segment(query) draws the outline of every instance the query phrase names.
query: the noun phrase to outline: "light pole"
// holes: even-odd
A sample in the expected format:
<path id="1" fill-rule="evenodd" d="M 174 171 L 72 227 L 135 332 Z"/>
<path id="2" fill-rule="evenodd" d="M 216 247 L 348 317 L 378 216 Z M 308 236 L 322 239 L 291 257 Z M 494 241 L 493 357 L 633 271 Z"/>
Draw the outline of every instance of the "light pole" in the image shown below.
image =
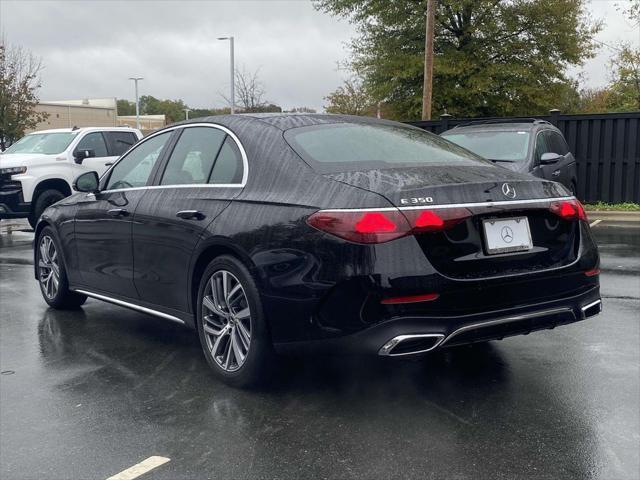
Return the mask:
<path id="1" fill-rule="evenodd" d="M 139 80 L 143 80 L 143 77 L 129 77 L 129 80 L 133 80 L 135 84 L 135 95 L 136 117 L 136 128 L 140 130 L 140 123 L 139 104 L 138 83 Z"/>
<path id="2" fill-rule="evenodd" d="M 230 108 L 231 114 L 235 114 L 235 99 L 234 76 L 235 69 L 234 64 L 234 39 L 233 35 L 228 37 L 219 37 L 218 40 L 229 40 L 230 44 L 230 93 L 231 97 L 230 102 Z"/>
<path id="3" fill-rule="evenodd" d="M 184 109 L 185 113 L 185 120 L 189 120 L 189 113 L 191 110 L 187 108 L 188 109 Z"/>

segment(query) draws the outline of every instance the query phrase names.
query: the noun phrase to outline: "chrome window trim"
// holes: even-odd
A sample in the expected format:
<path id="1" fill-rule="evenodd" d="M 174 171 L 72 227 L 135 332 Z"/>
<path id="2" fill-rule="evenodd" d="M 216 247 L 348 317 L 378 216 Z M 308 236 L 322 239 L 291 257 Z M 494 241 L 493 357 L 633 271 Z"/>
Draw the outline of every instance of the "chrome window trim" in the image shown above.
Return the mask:
<path id="1" fill-rule="evenodd" d="M 233 139 L 241 154 L 243 166 L 243 176 L 240 183 L 226 184 L 187 184 L 165 185 L 151 185 L 127 188 L 102 190 L 101 192 L 108 193 L 142 190 L 148 189 L 175 188 L 192 188 L 196 187 L 213 188 L 244 188 L 247 182 L 249 166 L 246 152 L 242 144 L 234 132 L 224 126 L 212 123 L 191 123 L 193 124 L 179 125 L 163 129 L 144 138 L 110 167 L 100 178 L 100 181 L 123 159 L 146 141 L 158 135 L 178 129 L 201 127 L 214 128 L 223 131 Z"/>
<path id="2" fill-rule="evenodd" d="M 80 289 L 74 289 L 75 292 L 100 300 L 104 301 L 135 310 L 152 315 L 173 321 L 181 324 L 185 324 L 185 322 L 177 317 L 145 307 L 121 300 L 89 291 Z"/>
<path id="3" fill-rule="evenodd" d="M 534 199 L 486 202 L 462 203 L 437 205 L 427 204 L 418 206 L 369 208 L 322 209 L 320 212 L 364 212 L 373 211 L 377 212 L 382 211 L 399 211 L 421 210 L 458 208 L 473 207 L 487 207 L 487 208 L 514 205 L 542 203 L 575 199 L 574 195 L 573 196 L 558 197 Z"/>

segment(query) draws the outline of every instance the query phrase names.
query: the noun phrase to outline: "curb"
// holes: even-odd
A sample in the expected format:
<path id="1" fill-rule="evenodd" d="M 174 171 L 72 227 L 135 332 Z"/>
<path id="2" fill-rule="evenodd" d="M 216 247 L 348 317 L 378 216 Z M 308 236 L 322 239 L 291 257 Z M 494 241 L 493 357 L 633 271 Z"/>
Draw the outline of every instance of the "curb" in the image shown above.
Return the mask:
<path id="1" fill-rule="evenodd" d="M 625 211 L 609 211 L 587 210 L 586 212 L 588 217 L 590 221 L 598 220 L 607 221 L 613 221 L 617 223 L 625 222 L 634 223 L 640 223 L 640 212 L 636 211 L 629 212 Z"/>

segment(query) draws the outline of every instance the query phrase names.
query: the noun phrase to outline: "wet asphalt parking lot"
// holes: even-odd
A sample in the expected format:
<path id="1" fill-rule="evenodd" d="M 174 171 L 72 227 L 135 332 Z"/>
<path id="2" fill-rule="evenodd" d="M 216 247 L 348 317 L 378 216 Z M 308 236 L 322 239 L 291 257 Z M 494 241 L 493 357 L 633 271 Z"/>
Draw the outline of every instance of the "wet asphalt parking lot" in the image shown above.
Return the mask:
<path id="1" fill-rule="evenodd" d="M 285 359 L 274 384 L 258 392 L 237 390 L 220 383 L 210 374 L 194 333 L 171 323 L 91 299 L 78 311 L 61 312 L 48 309 L 33 278 L 30 256 L 32 234 L 16 233 L 0 237 L 0 479 L 108 478 L 154 455 L 170 460 L 140 477 L 166 479 L 193 478 L 565 478 L 640 479 L 640 224 L 609 226 L 604 221 L 593 229 L 601 250 L 604 312 L 598 317 L 559 328 L 481 345 L 444 351 L 414 360 L 310 357 Z"/>

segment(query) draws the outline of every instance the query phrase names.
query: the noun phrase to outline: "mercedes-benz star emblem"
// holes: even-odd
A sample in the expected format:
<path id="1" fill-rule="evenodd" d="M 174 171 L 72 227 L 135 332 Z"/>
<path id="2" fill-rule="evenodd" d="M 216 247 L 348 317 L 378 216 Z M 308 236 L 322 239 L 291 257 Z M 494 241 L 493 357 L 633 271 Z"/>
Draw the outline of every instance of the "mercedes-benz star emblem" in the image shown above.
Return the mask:
<path id="1" fill-rule="evenodd" d="M 509 198 L 515 198 L 516 196 L 516 192 L 514 187 L 507 183 L 502 184 L 502 191 L 505 196 Z"/>
<path id="2" fill-rule="evenodd" d="M 501 236 L 504 242 L 507 243 L 511 243 L 513 240 L 513 231 L 510 227 L 506 226 L 503 226 L 501 230 Z"/>

